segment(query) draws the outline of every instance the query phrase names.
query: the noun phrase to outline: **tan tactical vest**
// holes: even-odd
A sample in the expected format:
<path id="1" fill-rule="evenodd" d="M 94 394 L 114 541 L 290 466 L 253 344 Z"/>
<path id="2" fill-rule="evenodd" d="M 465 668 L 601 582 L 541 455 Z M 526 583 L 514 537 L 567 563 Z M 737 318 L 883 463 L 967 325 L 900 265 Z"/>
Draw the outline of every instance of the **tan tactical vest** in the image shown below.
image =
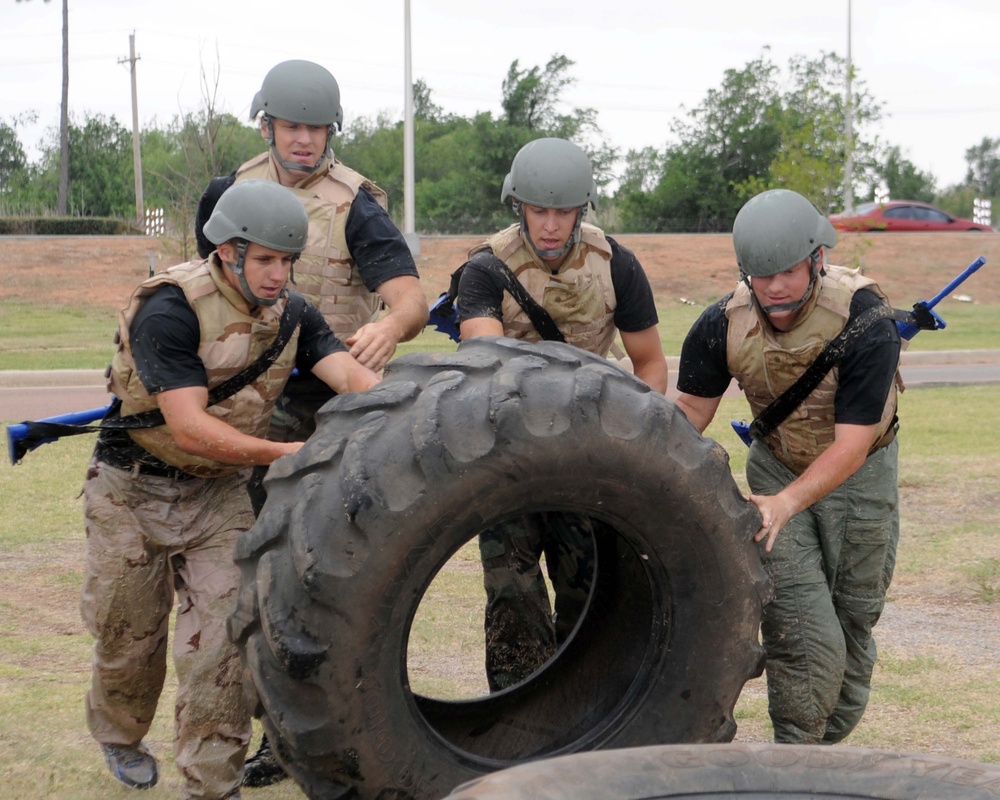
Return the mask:
<path id="1" fill-rule="evenodd" d="M 310 220 L 306 247 L 294 267 L 295 289 L 318 307 L 337 337 L 344 341 L 364 325 L 377 319 L 381 309 L 381 301 L 378 295 L 366 288 L 347 245 L 345 232 L 348 213 L 360 187 L 366 188 L 383 208 L 387 208 L 387 197 L 384 191 L 356 172 L 333 159 L 326 168 L 308 176 L 291 189 L 305 206 Z M 269 151 L 245 163 L 237 171 L 236 180 L 263 179 L 280 182 Z"/>
<path id="2" fill-rule="evenodd" d="M 791 386 L 847 323 L 852 296 L 861 288 L 869 289 L 886 298 L 875 282 L 860 275 L 857 270 L 827 265 L 825 275 L 802 311 L 794 328 L 786 332 L 776 331 L 756 304 L 752 304 L 750 289 L 742 282 L 726 306 L 728 321 L 727 361 L 730 370 L 745 394 L 755 417 Z M 775 457 L 796 474 L 801 474 L 834 440 L 834 403 L 840 368 L 834 367 L 799 407 L 764 440 Z M 896 409 L 896 389 L 894 385 L 887 397 L 875 438 L 876 443 L 889 432 Z"/>
<path id="3" fill-rule="evenodd" d="M 143 282 L 133 293 L 128 304 L 120 313 L 118 335 L 120 342 L 109 371 L 108 390 L 121 400 L 123 417 L 158 407 L 156 398 L 146 391 L 136 372 L 129 339 L 129 328 L 142 303 L 158 288 L 166 284 L 175 284 L 181 288 L 197 316 L 200 327 L 199 355 L 205 365 L 210 390 L 252 364 L 276 338 L 286 302 L 283 298 L 272 306 L 256 307 L 252 312 L 241 294 L 226 282 L 215 256 L 209 260 L 190 262 L 173 267 Z M 266 434 L 274 405 L 294 366 L 299 330 L 297 326 L 289 342 L 272 366 L 260 377 L 220 403 L 208 407 L 207 412 L 246 434 L 262 438 Z M 165 425 L 154 428 L 128 431 L 131 438 L 162 461 L 197 476 L 216 477 L 235 473 L 244 467 L 189 454 L 178 447 Z"/>
<path id="4" fill-rule="evenodd" d="M 598 228 L 584 222 L 581 227 L 581 238 L 556 273 L 552 273 L 521 234 L 519 224 L 515 224 L 491 237 L 485 244 L 472 250 L 470 256 L 486 247 L 507 264 L 530 295 L 548 311 L 569 343 L 602 356 L 607 355 L 615 340 L 614 313 L 617 303 L 611 277 L 611 246 Z M 538 342 L 541 337 L 522 308 L 510 294 L 505 291 L 502 306 L 504 336 Z"/>

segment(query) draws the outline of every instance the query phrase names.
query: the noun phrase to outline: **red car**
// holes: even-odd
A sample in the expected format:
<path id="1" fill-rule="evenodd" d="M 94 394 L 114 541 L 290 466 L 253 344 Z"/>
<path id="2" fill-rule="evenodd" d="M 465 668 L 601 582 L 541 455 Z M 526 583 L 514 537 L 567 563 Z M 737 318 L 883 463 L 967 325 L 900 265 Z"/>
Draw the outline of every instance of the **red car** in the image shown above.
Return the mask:
<path id="1" fill-rule="evenodd" d="M 925 203 L 914 201 L 890 201 L 885 203 L 866 203 L 858 206 L 852 215 L 832 215 L 828 218 L 836 230 L 844 232 L 889 231 L 921 232 L 926 231 L 969 231 L 992 232 L 992 227 L 964 219 L 956 218 L 939 209 Z"/>

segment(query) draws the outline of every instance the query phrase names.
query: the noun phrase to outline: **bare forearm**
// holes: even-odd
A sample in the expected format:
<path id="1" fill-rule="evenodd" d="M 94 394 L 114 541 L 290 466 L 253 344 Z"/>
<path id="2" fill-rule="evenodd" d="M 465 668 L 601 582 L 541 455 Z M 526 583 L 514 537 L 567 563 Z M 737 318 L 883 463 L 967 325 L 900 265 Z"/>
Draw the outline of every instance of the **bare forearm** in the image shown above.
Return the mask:
<path id="1" fill-rule="evenodd" d="M 788 505 L 791 516 L 811 506 L 837 488 L 860 468 L 864 462 L 867 454 L 867 447 L 862 448 L 845 442 L 835 441 L 797 478 L 779 493 Z"/>
<path id="2" fill-rule="evenodd" d="M 667 390 L 667 365 L 657 329 L 653 326 L 637 332 L 621 332 L 622 343 L 632 364 L 633 374 L 655 390 L 665 395 Z"/>
<path id="3" fill-rule="evenodd" d="M 380 371 L 394 354 L 399 342 L 412 339 L 422 330 L 429 316 L 427 303 L 417 278 L 410 276 L 401 276 L 387 281 L 379 287 L 378 291 L 389 310 L 376 321 L 365 325 L 345 340 L 352 356 L 365 366 L 374 371 Z"/>
<path id="4" fill-rule="evenodd" d="M 416 337 L 422 330 L 426 324 L 429 316 L 429 308 L 421 293 L 420 297 L 408 295 L 392 306 L 378 322 L 391 325 L 397 342 L 408 341 Z"/>
<path id="5" fill-rule="evenodd" d="M 414 276 L 398 276 L 381 283 L 377 290 L 389 311 L 378 320 L 378 324 L 386 325 L 391 331 L 394 344 L 403 341 L 409 341 L 421 332 L 429 317 L 429 309 L 426 296 L 418 278 Z"/>
<path id="6" fill-rule="evenodd" d="M 647 360 L 639 364 L 633 363 L 634 375 L 654 390 L 662 394 L 666 394 L 668 383 L 668 369 L 666 359 L 661 357 Z"/>
<path id="7" fill-rule="evenodd" d="M 689 421 L 702 434 L 714 418 L 722 397 L 706 398 L 680 392 L 675 402 L 676 406 L 682 410 Z"/>
<path id="8" fill-rule="evenodd" d="M 270 464 L 278 458 L 295 452 L 301 447 L 301 443 L 272 442 L 265 439 L 244 434 L 221 420 L 207 414 L 201 418 L 185 422 L 171 427 L 171 432 L 178 446 L 189 454 L 209 458 L 224 463 L 250 466 Z"/>

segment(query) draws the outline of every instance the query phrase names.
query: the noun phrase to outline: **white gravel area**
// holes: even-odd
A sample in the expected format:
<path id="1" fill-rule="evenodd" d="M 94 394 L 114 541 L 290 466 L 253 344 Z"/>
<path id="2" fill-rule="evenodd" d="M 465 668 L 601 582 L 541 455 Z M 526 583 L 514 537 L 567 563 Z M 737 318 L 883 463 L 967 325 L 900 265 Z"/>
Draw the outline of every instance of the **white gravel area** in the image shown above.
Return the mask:
<path id="1" fill-rule="evenodd" d="M 944 604 L 927 604 L 899 601 L 886 603 L 882 616 L 873 631 L 880 650 L 890 649 L 896 654 L 907 657 L 930 656 L 961 665 L 996 668 L 1000 678 L 1000 608 L 996 605 Z"/>

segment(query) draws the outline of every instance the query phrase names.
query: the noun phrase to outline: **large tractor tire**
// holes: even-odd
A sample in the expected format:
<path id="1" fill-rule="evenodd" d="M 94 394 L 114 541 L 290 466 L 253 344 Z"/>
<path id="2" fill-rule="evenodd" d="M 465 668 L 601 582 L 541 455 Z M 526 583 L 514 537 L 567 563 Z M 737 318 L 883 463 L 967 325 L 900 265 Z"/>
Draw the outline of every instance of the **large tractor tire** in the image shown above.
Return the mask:
<path id="1" fill-rule="evenodd" d="M 760 515 L 738 492 L 723 448 L 700 436 L 673 404 L 612 363 L 563 343 L 531 344 L 488 337 L 465 342 L 452 354 L 411 354 L 391 363 L 381 383 L 367 392 L 337 397 L 322 409 L 316 433 L 300 452 L 273 465 L 266 479 L 267 500 L 258 522 L 238 543 L 243 582 L 230 630 L 245 656 L 247 693 L 281 761 L 312 800 L 347 797 L 420 800 L 442 797 L 463 781 L 521 762 L 572 752 L 662 743 L 731 741 L 736 731 L 732 710 L 746 681 L 762 673 L 764 652 L 757 641 L 761 610 L 771 591 L 752 538 Z M 607 524 L 595 535 L 596 566 L 589 600 L 571 638 L 534 675 L 502 692 L 456 703 L 412 693 L 407 676 L 407 643 L 419 601 L 442 565 L 478 532 L 505 518 L 535 511 L 573 511 Z"/>
<path id="2" fill-rule="evenodd" d="M 819 747 L 812 745 L 739 744 L 672 745 L 569 755 L 506 769 L 458 787 L 446 800 L 508 800 L 519 797 L 534 800 L 666 800 L 670 798 L 708 800 L 930 800 L 993 800 L 1000 795 L 1000 765 L 979 763 L 934 755 L 911 754 L 851 747 Z"/>

